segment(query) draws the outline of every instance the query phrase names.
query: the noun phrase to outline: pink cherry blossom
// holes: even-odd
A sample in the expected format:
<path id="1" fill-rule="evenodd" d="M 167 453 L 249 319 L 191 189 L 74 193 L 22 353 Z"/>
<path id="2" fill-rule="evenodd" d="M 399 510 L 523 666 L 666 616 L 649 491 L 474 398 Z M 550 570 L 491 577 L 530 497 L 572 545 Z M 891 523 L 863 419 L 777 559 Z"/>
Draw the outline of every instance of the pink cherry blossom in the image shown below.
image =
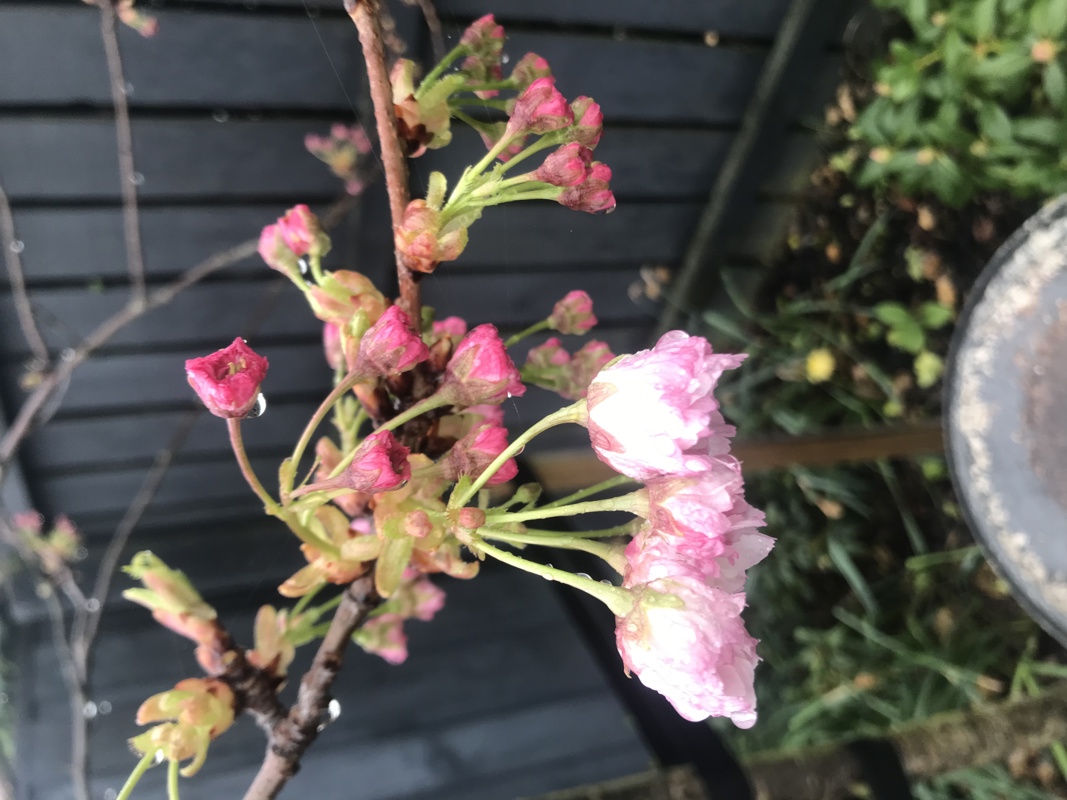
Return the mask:
<path id="1" fill-rule="evenodd" d="M 267 374 L 268 360 L 254 352 L 239 336 L 231 345 L 210 355 L 187 360 L 185 367 L 188 381 L 208 410 L 215 416 L 238 419 L 248 416 L 255 408 L 258 400 L 260 385 Z"/>
<path id="2" fill-rule="evenodd" d="M 591 98 L 584 96 L 580 96 L 570 103 L 575 121 L 570 132 L 573 141 L 591 150 L 595 149 L 601 138 L 603 130 L 603 115 L 600 106 Z"/>
<path id="3" fill-rule="evenodd" d="M 370 279 L 360 273 L 348 270 L 338 270 L 327 273 L 321 285 L 308 287 L 307 296 L 313 312 L 323 322 L 331 323 L 343 329 L 357 313 L 365 313 L 368 323 L 373 324 L 377 322 L 388 306 L 385 297 L 379 292 Z"/>
<path id="4" fill-rule="evenodd" d="M 270 268 L 287 275 L 294 281 L 302 282 L 297 256 L 288 246 L 284 239 L 279 225 L 275 223 L 264 227 L 261 232 L 257 250 L 259 254 Z"/>
<path id="5" fill-rule="evenodd" d="M 647 686 L 664 695 L 683 718 L 698 722 L 712 716 L 729 716 L 737 727 L 750 728 L 756 721 L 756 700 L 753 687 L 755 667 L 759 660 L 755 650 L 756 641 L 747 633 L 740 615 L 745 603 L 743 595 L 729 593 L 707 585 L 694 577 L 681 576 L 637 585 L 623 584 L 634 592 L 636 602 L 632 610 L 617 620 L 616 641 L 625 666 Z"/>
<path id="6" fill-rule="evenodd" d="M 597 323 L 597 319 L 593 313 L 593 302 L 586 292 L 578 290 L 573 290 L 556 303 L 548 320 L 550 328 L 564 334 L 576 335 L 585 333 L 592 329 Z"/>
<path id="7" fill-rule="evenodd" d="M 477 477 L 508 447 L 507 430 L 500 425 L 484 424 L 474 429 L 456 443 L 446 457 L 449 476 L 454 481 L 459 475 L 467 475 L 473 478 Z M 518 469 L 515 459 L 509 459 L 487 480 L 487 485 L 493 486 L 505 483 L 516 476 Z"/>
<path id="8" fill-rule="evenodd" d="M 576 186 L 584 182 L 588 176 L 593 156 L 592 151 L 576 143 L 569 143 L 559 148 L 549 155 L 539 168 L 532 174 L 535 179 L 555 186 L 564 187 Z"/>
<path id="9" fill-rule="evenodd" d="M 389 430 L 375 432 L 367 436 L 357 449 L 356 454 L 350 465 L 340 477 L 343 481 L 343 485 L 356 491 L 372 493 L 388 491 L 398 488 L 411 478 L 411 469 L 408 461 L 409 449 L 398 442 Z"/>
<path id="10" fill-rule="evenodd" d="M 337 325 L 328 322 L 323 325 L 323 345 L 326 360 L 331 369 L 335 370 L 339 369 L 344 362 L 344 355 L 342 347 L 340 330 Z"/>
<path id="11" fill-rule="evenodd" d="M 564 188 L 557 200 L 560 204 L 573 209 L 595 214 L 608 214 L 616 208 L 616 200 L 609 186 L 612 175 L 611 168 L 600 162 L 591 162 L 587 178 L 580 184 Z"/>
<path id="12" fill-rule="evenodd" d="M 398 306 L 390 306 L 360 340 L 357 368 L 369 375 L 388 375 L 405 372 L 429 357 L 429 350 L 421 338 L 412 330 L 409 318 Z"/>
<path id="13" fill-rule="evenodd" d="M 600 372 L 591 383 L 588 392 L 588 427 L 593 447 L 598 457 L 618 472 L 642 481 L 665 475 L 695 475 L 712 468 L 712 457 L 728 452 L 728 439 L 735 429 L 724 424 L 713 391 L 723 371 L 740 365 L 745 355 L 713 354 L 710 344 L 703 338 L 690 336 L 680 331 L 670 331 L 663 335 L 654 348 L 623 357 Z"/>
<path id="14" fill-rule="evenodd" d="M 649 496 L 649 520 L 658 531 L 677 536 L 701 535 L 709 538 L 721 536 L 732 526 L 727 515 L 744 489 L 740 464 L 729 455 L 710 459 L 710 469 L 692 476 L 668 476 L 649 478 L 646 483 Z"/>
<path id="15" fill-rule="evenodd" d="M 290 209 L 278 222 L 278 229 L 285 243 L 297 257 L 311 254 L 323 255 L 320 237 L 324 236 L 317 218 L 310 210 L 307 205 L 300 204 Z"/>
<path id="16" fill-rule="evenodd" d="M 524 395 L 525 389 L 519 373 L 507 352 L 495 326 L 488 324 L 476 326 L 457 346 L 446 368 L 441 390 L 449 393 L 456 405 L 499 404 L 508 398 Z"/>
<path id="17" fill-rule="evenodd" d="M 435 320 L 432 325 L 433 333 L 438 336 L 448 336 L 453 338 L 458 341 L 466 334 L 468 329 L 466 321 L 459 317 L 455 316 L 451 316 L 441 320 Z"/>
<path id="18" fill-rule="evenodd" d="M 573 112 L 563 95 L 556 88 L 554 79 L 550 77 L 541 77 L 533 81 L 516 100 L 506 130 L 506 135 L 510 137 L 525 134 L 542 134 L 568 127 L 574 120 Z"/>

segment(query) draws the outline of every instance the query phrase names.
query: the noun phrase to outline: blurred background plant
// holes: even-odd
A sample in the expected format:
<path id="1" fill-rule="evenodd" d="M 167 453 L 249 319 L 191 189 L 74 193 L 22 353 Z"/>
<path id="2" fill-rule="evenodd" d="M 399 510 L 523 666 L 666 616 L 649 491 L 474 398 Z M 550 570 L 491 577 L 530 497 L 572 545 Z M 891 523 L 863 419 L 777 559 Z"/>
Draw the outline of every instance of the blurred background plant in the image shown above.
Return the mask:
<path id="1" fill-rule="evenodd" d="M 893 15 L 895 33 L 885 57 L 874 64 L 865 104 L 848 133 L 855 142 L 832 161 L 840 169 L 855 174 L 859 186 L 891 185 L 906 194 L 929 193 L 958 208 L 983 192 L 1008 192 L 1020 198 L 1046 197 L 1067 191 L 1067 156 L 1062 147 L 1067 138 L 1067 55 L 1064 51 L 1064 34 L 1067 27 L 1067 0 L 877 0 L 876 5 Z"/>
<path id="2" fill-rule="evenodd" d="M 1064 58 L 1067 0 L 881 0 L 891 38 L 886 56 L 841 85 L 822 132 L 828 157 L 815 172 L 782 254 L 773 268 L 756 273 L 749 266 L 723 270 L 720 300 L 703 317 L 706 333 L 723 349 L 749 352 L 747 364 L 722 381 L 723 413 L 748 437 L 826 433 L 835 429 L 935 424 L 941 412 L 941 379 L 961 301 L 998 246 L 1051 195 L 1067 190 Z M 952 490 L 943 457 L 932 456 L 821 467 L 799 466 L 750 476 L 751 501 L 767 512 L 768 532 L 779 539 L 774 555 L 752 583 L 749 615 L 767 665 L 756 677 L 762 720 L 752 731 L 721 731 L 741 753 L 794 748 L 857 736 L 870 736 L 941 712 L 1038 693 L 1067 674 L 1060 647 L 1019 608 L 972 541 Z M 1064 797 L 1067 793 L 1067 752 L 1059 744 L 1038 755 L 1020 750 L 1006 763 L 954 772 L 913 789 L 920 799 Z"/>

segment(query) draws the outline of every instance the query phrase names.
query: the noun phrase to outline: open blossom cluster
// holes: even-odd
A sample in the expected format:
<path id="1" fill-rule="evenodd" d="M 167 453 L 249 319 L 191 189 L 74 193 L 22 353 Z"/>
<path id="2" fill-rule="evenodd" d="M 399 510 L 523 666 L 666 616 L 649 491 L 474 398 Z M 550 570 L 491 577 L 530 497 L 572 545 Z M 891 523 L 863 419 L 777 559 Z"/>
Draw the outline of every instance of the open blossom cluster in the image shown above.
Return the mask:
<path id="1" fill-rule="evenodd" d="M 715 354 L 706 340 L 676 331 L 666 333 L 652 349 L 621 358 L 598 374 L 588 389 L 588 427 L 596 455 L 621 473 L 645 483 L 648 497 L 647 522 L 626 550 L 627 566 L 622 585 L 634 594 L 633 610 L 617 620 L 617 643 L 624 662 L 646 685 L 664 694 L 684 718 L 696 721 L 711 716 L 728 716 L 741 728 L 755 723 L 754 670 L 759 657 L 739 615 L 745 606 L 745 571 L 767 555 L 774 541 L 756 530 L 764 521 L 762 513 L 745 503 L 740 465 L 728 452 L 733 429 L 725 424 L 712 391 L 723 371 L 739 366 L 743 356 Z"/>

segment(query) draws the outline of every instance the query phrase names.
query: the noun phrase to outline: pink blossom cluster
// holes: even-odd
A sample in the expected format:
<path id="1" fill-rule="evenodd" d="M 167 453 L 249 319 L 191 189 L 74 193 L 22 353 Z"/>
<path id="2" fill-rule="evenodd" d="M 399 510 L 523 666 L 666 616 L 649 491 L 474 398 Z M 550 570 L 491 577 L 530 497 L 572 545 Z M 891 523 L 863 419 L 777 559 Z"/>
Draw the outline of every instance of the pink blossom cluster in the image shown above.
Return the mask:
<path id="1" fill-rule="evenodd" d="M 654 348 L 621 358 L 597 374 L 587 393 L 588 426 L 593 447 L 599 458 L 621 473 L 646 483 L 648 521 L 627 548 L 623 587 L 633 592 L 634 607 L 617 621 L 617 644 L 625 665 L 647 685 L 665 695 L 684 718 L 696 721 L 711 716 L 728 716 L 741 728 L 755 723 L 754 669 L 759 657 L 743 623 L 745 571 L 767 555 L 774 541 L 756 530 L 764 521 L 763 514 L 745 503 L 740 463 L 729 454 L 729 439 L 735 431 L 723 421 L 713 391 L 724 370 L 739 366 L 744 356 L 715 354 L 706 340 L 674 331 L 664 334 Z"/>
<path id="2" fill-rule="evenodd" d="M 362 127 L 358 125 L 347 126 L 342 124 L 336 124 L 331 127 L 329 135 L 325 136 L 309 133 L 305 138 L 305 147 L 309 153 L 327 165 L 333 174 L 344 181 L 346 192 L 351 195 L 360 195 L 367 183 L 365 162 L 372 149 L 370 141 Z"/>

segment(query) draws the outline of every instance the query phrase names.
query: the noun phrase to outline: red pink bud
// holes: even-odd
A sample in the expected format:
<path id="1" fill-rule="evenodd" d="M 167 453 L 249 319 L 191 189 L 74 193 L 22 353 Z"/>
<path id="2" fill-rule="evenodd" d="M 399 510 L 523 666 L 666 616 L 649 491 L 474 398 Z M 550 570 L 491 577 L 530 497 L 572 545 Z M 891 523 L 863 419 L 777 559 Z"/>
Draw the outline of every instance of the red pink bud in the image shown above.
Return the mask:
<path id="1" fill-rule="evenodd" d="M 540 167 L 535 171 L 534 176 L 537 180 L 557 186 L 564 187 L 571 187 L 581 185 L 588 177 L 593 156 L 592 151 L 577 143 L 569 143 L 559 148 L 549 155 Z"/>
<path id="2" fill-rule="evenodd" d="M 576 186 L 565 188 L 557 200 L 560 204 L 570 208 L 596 214 L 606 214 L 614 210 L 616 206 L 616 200 L 608 185 L 612 176 L 612 171 L 608 166 L 600 162 L 592 162 L 589 173 L 584 182 Z"/>
<path id="3" fill-rule="evenodd" d="M 517 99 L 506 129 L 506 135 L 513 136 L 524 134 L 542 134 L 568 127 L 574 122 L 573 112 L 563 95 L 557 90 L 552 77 L 542 77 L 533 81 Z"/>
<path id="4" fill-rule="evenodd" d="M 593 328 L 597 323 L 597 319 L 593 313 L 593 302 L 586 292 L 578 290 L 573 290 L 556 303 L 548 320 L 550 328 L 564 334 L 584 334 Z"/>
<path id="5" fill-rule="evenodd" d="M 484 403 L 499 404 L 509 397 L 520 396 L 526 392 L 518 371 L 508 354 L 495 326 L 488 324 L 476 326 L 457 346 L 447 367 L 443 381 L 442 390 L 450 392 L 458 405 L 470 406 Z"/>
<path id="6" fill-rule="evenodd" d="M 239 336 L 231 345 L 210 355 L 186 361 L 186 372 L 189 383 L 210 412 L 218 417 L 239 419 L 248 416 L 256 406 L 259 395 L 260 385 L 267 373 L 268 360 L 254 352 Z"/>
<path id="7" fill-rule="evenodd" d="M 410 202 L 407 208 L 401 225 L 397 227 L 395 235 L 395 246 L 404 256 L 408 267 L 416 271 L 428 273 L 433 272 L 439 263 L 456 259 L 463 251 L 467 243 L 467 228 L 460 228 L 443 234 L 441 229 L 440 212 L 428 206 L 425 200 L 417 199 Z"/>

